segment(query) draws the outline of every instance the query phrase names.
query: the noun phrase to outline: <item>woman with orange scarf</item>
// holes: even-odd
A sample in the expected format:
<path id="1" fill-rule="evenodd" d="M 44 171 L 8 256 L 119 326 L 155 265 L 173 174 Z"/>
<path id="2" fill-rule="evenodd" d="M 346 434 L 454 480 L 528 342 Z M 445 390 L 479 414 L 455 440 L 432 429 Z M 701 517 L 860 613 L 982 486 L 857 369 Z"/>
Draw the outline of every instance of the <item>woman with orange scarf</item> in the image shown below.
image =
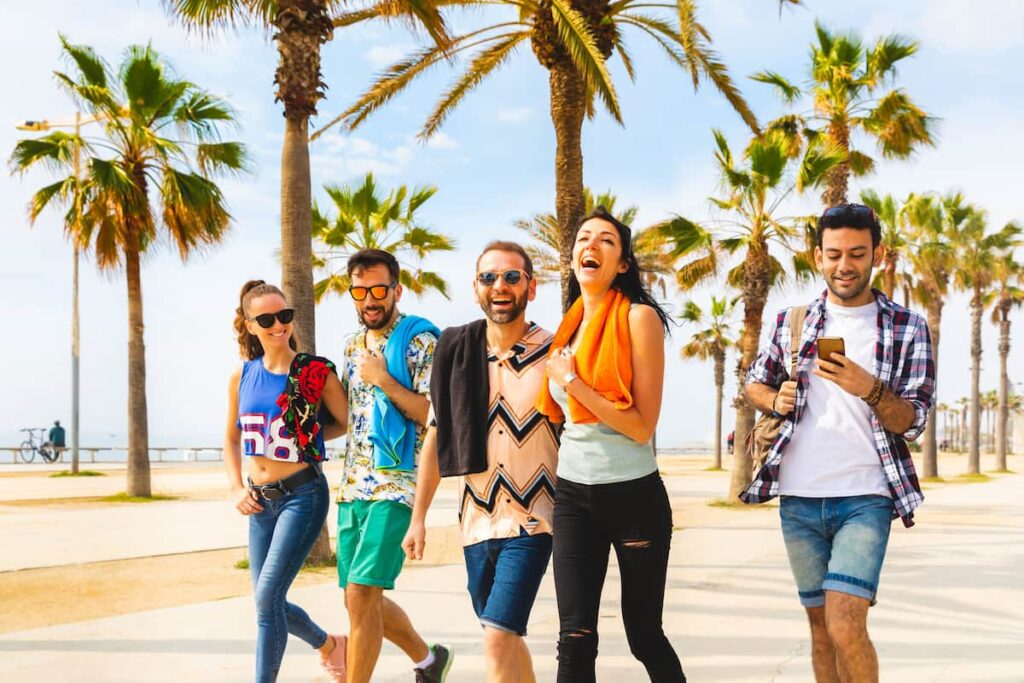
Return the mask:
<path id="1" fill-rule="evenodd" d="M 657 468 L 652 440 L 661 407 L 664 366 L 664 337 L 668 330 L 668 316 L 643 286 L 639 266 L 631 248 L 631 230 L 601 207 L 583 219 L 575 238 L 569 287 L 570 307 L 556 333 L 547 366 L 548 386 L 538 399 L 538 409 L 555 421 L 565 421 L 559 452 L 553 531 L 553 562 L 560 623 L 558 682 L 595 682 L 600 600 L 611 548 L 615 549 L 620 570 L 622 615 L 631 652 L 644 665 L 652 681 L 678 683 L 686 680 L 681 665 L 661 626 L 672 525 L 670 502 Z"/>

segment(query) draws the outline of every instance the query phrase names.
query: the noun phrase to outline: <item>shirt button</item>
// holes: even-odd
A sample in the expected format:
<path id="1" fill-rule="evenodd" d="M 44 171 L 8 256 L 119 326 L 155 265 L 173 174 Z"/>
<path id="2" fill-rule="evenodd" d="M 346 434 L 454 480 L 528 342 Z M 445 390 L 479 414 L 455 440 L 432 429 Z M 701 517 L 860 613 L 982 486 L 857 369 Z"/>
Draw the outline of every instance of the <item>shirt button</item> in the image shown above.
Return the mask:
<path id="1" fill-rule="evenodd" d="M 511 503 L 511 499 L 509 498 L 507 498 L 506 501 L 506 503 Z"/>
<path id="2" fill-rule="evenodd" d="M 498 463 L 498 466 L 502 468 L 504 467 L 503 463 Z"/>
<path id="3" fill-rule="evenodd" d="M 503 429 L 499 429 L 498 432 L 500 434 L 504 434 L 504 430 Z"/>

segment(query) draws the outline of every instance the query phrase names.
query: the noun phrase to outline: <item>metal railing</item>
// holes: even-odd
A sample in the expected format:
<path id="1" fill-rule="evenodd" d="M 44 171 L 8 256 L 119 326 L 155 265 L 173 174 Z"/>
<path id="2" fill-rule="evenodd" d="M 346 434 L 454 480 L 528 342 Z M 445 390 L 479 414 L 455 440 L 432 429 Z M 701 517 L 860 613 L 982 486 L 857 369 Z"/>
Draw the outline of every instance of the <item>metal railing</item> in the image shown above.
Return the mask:
<path id="1" fill-rule="evenodd" d="M 150 462 L 172 462 L 176 461 L 189 462 L 208 461 L 213 462 L 222 460 L 222 447 L 149 447 Z M 79 447 L 80 455 L 80 462 L 94 463 L 99 462 L 124 462 L 127 458 L 127 447 Z M 11 463 L 17 463 L 22 462 L 20 458 L 21 451 L 26 450 L 19 447 L 0 447 L 0 451 L 9 453 Z M 70 463 L 71 459 L 70 447 L 61 450 L 60 457 L 56 462 L 63 463 Z M 124 457 L 101 459 L 97 461 L 97 453 L 123 453 Z M 45 460 L 37 456 L 30 464 L 41 463 L 46 464 Z M 166 457 L 170 453 L 180 453 L 180 457 L 172 458 Z"/>

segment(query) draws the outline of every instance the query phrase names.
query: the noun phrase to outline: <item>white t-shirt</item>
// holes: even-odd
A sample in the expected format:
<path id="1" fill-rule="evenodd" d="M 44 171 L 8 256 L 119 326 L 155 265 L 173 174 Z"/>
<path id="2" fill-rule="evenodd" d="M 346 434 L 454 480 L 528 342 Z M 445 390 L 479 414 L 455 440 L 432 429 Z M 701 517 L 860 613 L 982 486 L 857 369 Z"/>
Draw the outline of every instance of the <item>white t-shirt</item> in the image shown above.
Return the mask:
<path id="1" fill-rule="evenodd" d="M 780 461 L 779 494 L 806 497 L 837 497 L 875 494 L 890 497 L 886 476 L 875 448 L 871 424 L 871 409 L 861 398 L 851 395 L 834 383 L 811 373 L 816 364 L 803 370 L 808 383 L 804 410 Z M 869 372 L 874 371 L 876 345 L 878 341 L 877 319 L 878 311 L 876 302 L 857 307 L 844 307 L 827 302 L 823 336 L 843 337 L 847 357 Z"/>

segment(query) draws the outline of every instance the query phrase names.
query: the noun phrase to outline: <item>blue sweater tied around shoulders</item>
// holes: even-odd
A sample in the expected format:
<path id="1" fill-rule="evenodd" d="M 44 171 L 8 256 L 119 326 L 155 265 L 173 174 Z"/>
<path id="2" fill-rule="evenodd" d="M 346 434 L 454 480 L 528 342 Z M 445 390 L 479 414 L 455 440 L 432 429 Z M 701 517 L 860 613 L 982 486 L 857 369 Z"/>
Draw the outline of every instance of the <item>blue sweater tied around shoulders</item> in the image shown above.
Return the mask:
<path id="1" fill-rule="evenodd" d="M 379 387 L 375 387 L 372 422 L 369 438 L 374 450 L 374 468 L 382 470 L 414 471 L 415 465 L 416 422 L 404 416 Z M 413 338 L 425 332 L 431 333 L 436 337 L 440 337 L 440 330 L 426 318 L 408 315 L 401 320 L 390 335 L 383 349 L 383 354 L 389 374 L 406 389 L 413 389 L 413 382 L 407 362 L 407 350 Z"/>

